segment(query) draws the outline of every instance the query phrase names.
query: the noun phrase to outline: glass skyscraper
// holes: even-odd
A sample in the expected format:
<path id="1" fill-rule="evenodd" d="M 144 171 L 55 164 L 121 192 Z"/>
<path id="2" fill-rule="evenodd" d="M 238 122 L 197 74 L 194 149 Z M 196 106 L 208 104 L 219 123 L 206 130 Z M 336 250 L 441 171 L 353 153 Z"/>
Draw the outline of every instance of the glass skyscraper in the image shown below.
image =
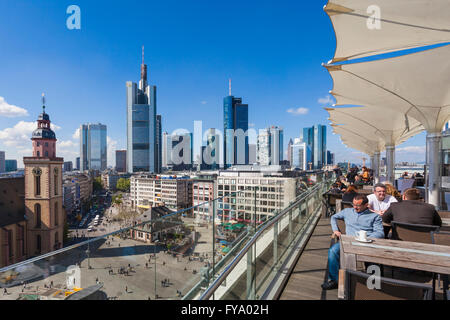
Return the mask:
<path id="1" fill-rule="evenodd" d="M 242 104 L 242 98 L 236 98 L 230 94 L 230 95 L 224 98 L 224 156 L 224 162 L 225 168 L 238 164 L 249 164 L 249 149 L 247 132 L 248 130 L 248 104 Z"/>
<path id="2" fill-rule="evenodd" d="M 258 136 L 257 147 L 258 163 L 261 165 L 279 165 L 283 159 L 283 129 L 275 126 L 265 129 L 261 130 Z"/>
<path id="3" fill-rule="evenodd" d="M 144 64 L 144 57 L 141 67 L 141 79 L 138 87 L 136 83 L 129 81 L 126 83 L 127 91 L 127 169 L 128 173 L 141 172 L 159 172 L 158 156 L 156 108 L 157 108 L 156 97 L 156 86 L 149 86 L 147 82 L 147 65 Z"/>
<path id="4" fill-rule="evenodd" d="M 326 126 L 322 125 L 315 125 L 310 128 L 303 128 L 303 140 L 311 150 L 311 154 L 312 158 L 311 160 L 312 164 L 312 169 L 322 169 L 323 166 L 327 164 L 327 159 L 326 136 Z"/>
<path id="5" fill-rule="evenodd" d="M 102 124 L 85 124 L 80 126 L 80 159 L 81 171 L 92 170 L 97 170 L 104 171 L 107 167 L 107 126 Z"/>

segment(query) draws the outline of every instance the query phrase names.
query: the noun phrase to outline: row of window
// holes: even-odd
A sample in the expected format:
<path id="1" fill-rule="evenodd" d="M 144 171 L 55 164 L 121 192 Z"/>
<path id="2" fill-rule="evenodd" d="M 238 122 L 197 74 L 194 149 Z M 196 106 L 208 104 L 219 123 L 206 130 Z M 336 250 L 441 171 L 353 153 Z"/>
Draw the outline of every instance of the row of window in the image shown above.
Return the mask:
<path id="1" fill-rule="evenodd" d="M 261 179 L 262 180 L 254 179 L 237 179 L 239 180 L 233 179 L 218 179 L 218 183 L 221 184 L 236 184 L 236 180 L 239 184 L 248 184 L 267 185 L 271 185 L 284 184 L 284 181 L 277 180 L 273 180 Z"/>

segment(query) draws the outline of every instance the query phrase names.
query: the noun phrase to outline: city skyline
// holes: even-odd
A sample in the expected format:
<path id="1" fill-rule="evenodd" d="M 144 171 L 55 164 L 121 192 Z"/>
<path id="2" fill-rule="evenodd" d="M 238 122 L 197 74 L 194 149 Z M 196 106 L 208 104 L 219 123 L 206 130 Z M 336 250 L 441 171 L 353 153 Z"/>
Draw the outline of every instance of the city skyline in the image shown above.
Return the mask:
<path id="1" fill-rule="evenodd" d="M 335 101 L 328 92 L 333 84 L 325 69 L 320 66 L 334 53 L 335 44 L 331 23 L 322 8 L 326 0 L 311 4 L 265 1 L 256 10 L 253 6 L 232 1 L 228 4 L 207 3 L 174 5 L 149 2 L 141 5 L 158 13 L 153 21 L 144 26 L 138 17 L 128 18 L 121 22 L 109 23 L 111 15 L 130 13 L 133 6 L 107 5 L 111 12 L 107 15 L 101 9 L 101 4 L 93 5 L 86 1 L 78 1 L 84 18 L 81 30 L 72 31 L 65 28 L 65 4 L 49 3 L 44 6 L 35 6 L 20 0 L 14 4 L 0 3 L 0 12 L 8 12 L 10 23 L 7 28 L 0 28 L 5 50 L 0 51 L 0 66 L 3 76 L 0 81 L 0 150 L 6 151 L 6 159 L 17 160 L 19 169 L 23 167 L 22 158 L 31 154 L 30 134 L 35 126 L 34 115 L 38 114 L 40 107 L 39 98 L 42 91 L 47 93 L 47 107 L 53 118 L 53 128 L 59 138 L 57 142 L 59 153 L 67 161 L 75 161 L 79 154 L 79 126 L 83 123 L 105 123 L 108 127 L 108 166 L 115 165 L 115 150 L 126 149 L 126 121 L 124 83 L 135 76 L 140 63 L 140 49 L 143 44 L 146 48 L 146 60 L 152 75 L 153 82 L 158 84 L 158 114 L 162 115 L 162 130 L 170 133 L 182 127 L 193 133 L 194 121 L 202 120 L 204 130 L 223 127 L 223 98 L 227 93 L 227 80 L 233 78 L 233 94 L 242 98 L 249 107 L 249 127 L 259 130 L 273 125 L 283 127 L 285 139 L 283 149 L 287 152 L 287 142 L 305 128 L 316 124 L 329 125 L 324 107 L 332 105 Z M 425 141 L 423 133 L 397 147 L 396 161 L 424 161 Z M 327 134 L 328 149 L 335 154 L 335 162 L 361 162 L 362 153 L 344 147 L 339 138 L 328 129 Z M 238 5 L 239 9 L 233 20 L 246 22 L 236 27 L 221 10 Z M 224 38 L 232 38 L 240 44 L 241 50 L 223 49 Z M 27 79 L 27 94 L 21 89 L 24 77 Z M 152 29 L 165 31 L 152 33 L 151 38 L 147 30 Z M 35 33 L 31 36 L 27 30 L 31 25 Z M 209 31 L 202 27 L 206 22 L 210 26 Z M 45 44 L 35 39 L 46 38 Z M 273 18 L 273 24 L 267 23 L 269 17 Z M 312 27 L 316 32 L 307 32 Z M 136 15 L 143 15 L 144 9 Z M 222 27 L 225 20 L 227 28 Z"/>

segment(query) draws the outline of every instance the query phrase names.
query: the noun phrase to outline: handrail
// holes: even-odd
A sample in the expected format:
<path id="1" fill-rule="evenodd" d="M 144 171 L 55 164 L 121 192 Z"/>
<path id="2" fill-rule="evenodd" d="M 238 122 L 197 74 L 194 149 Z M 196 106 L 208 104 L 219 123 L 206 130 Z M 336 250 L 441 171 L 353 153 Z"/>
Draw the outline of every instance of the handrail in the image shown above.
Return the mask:
<path id="1" fill-rule="evenodd" d="M 289 211 L 308 196 L 319 190 L 322 186 L 322 182 L 315 185 L 299 196 L 296 200 L 283 210 L 276 216 L 264 223 L 255 234 L 249 241 L 245 246 L 225 269 L 206 291 L 200 296 L 199 300 L 208 300 L 231 272 L 237 265 L 248 251 L 255 243 L 258 239 L 260 235 L 268 229 L 285 216 L 285 214 Z"/>
<path id="2" fill-rule="evenodd" d="M 243 191 L 238 191 L 229 195 L 214 199 L 214 200 L 204 202 L 196 206 L 189 207 L 167 215 L 155 220 L 151 220 L 132 226 L 121 229 L 104 235 L 88 240 L 66 247 L 35 257 L 1 268 L 0 269 L 0 273 L 17 268 L 18 267 L 24 266 L 37 261 L 57 255 L 88 244 L 108 237 L 128 231 L 137 227 L 142 226 L 149 223 L 158 222 L 189 210 L 202 206 L 206 204 L 238 194 Z"/>

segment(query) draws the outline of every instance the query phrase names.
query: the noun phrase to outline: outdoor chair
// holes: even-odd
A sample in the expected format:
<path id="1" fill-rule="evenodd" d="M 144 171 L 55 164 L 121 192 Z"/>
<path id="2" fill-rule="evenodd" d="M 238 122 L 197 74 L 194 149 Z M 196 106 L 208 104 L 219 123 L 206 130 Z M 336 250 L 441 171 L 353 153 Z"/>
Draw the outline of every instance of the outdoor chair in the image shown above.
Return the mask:
<path id="1" fill-rule="evenodd" d="M 332 193 L 333 192 L 328 192 L 324 194 L 324 195 L 326 199 L 326 217 L 330 217 L 332 215 L 336 212 L 336 200 L 342 198 L 342 194 Z"/>
<path id="2" fill-rule="evenodd" d="M 431 232 L 431 239 L 433 244 L 450 246 L 450 232 L 445 232 L 439 231 L 441 232 Z M 441 274 L 440 273 L 438 282 L 440 283 L 440 279 L 442 276 L 443 284 L 443 295 L 445 300 L 449 300 L 450 296 L 449 283 L 449 275 L 447 274 Z"/>
<path id="3" fill-rule="evenodd" d="M 414 282 L 391 279 L 391 278 L 380 277 L 380 288 L 370 289 L 368 288 L 368 280 L 372 275 L 367 273 L 355 271 L 347 270 L 346 269 L 344 283 L 345 299 L 350 300 L 431 300 L 433 295 L 433 290 L 432 286 Z"/>
<path id="4" fill-rule="evenodd" d="M 394 221 L 391 222 L 392 230 L 392 240 L 396 240 L 409 241 L 414 242 L 427 243 L 431 244 L 430 232 L 439 230 L 439 226 L 428 225 L 416 224 L 403 223 Z"/>

